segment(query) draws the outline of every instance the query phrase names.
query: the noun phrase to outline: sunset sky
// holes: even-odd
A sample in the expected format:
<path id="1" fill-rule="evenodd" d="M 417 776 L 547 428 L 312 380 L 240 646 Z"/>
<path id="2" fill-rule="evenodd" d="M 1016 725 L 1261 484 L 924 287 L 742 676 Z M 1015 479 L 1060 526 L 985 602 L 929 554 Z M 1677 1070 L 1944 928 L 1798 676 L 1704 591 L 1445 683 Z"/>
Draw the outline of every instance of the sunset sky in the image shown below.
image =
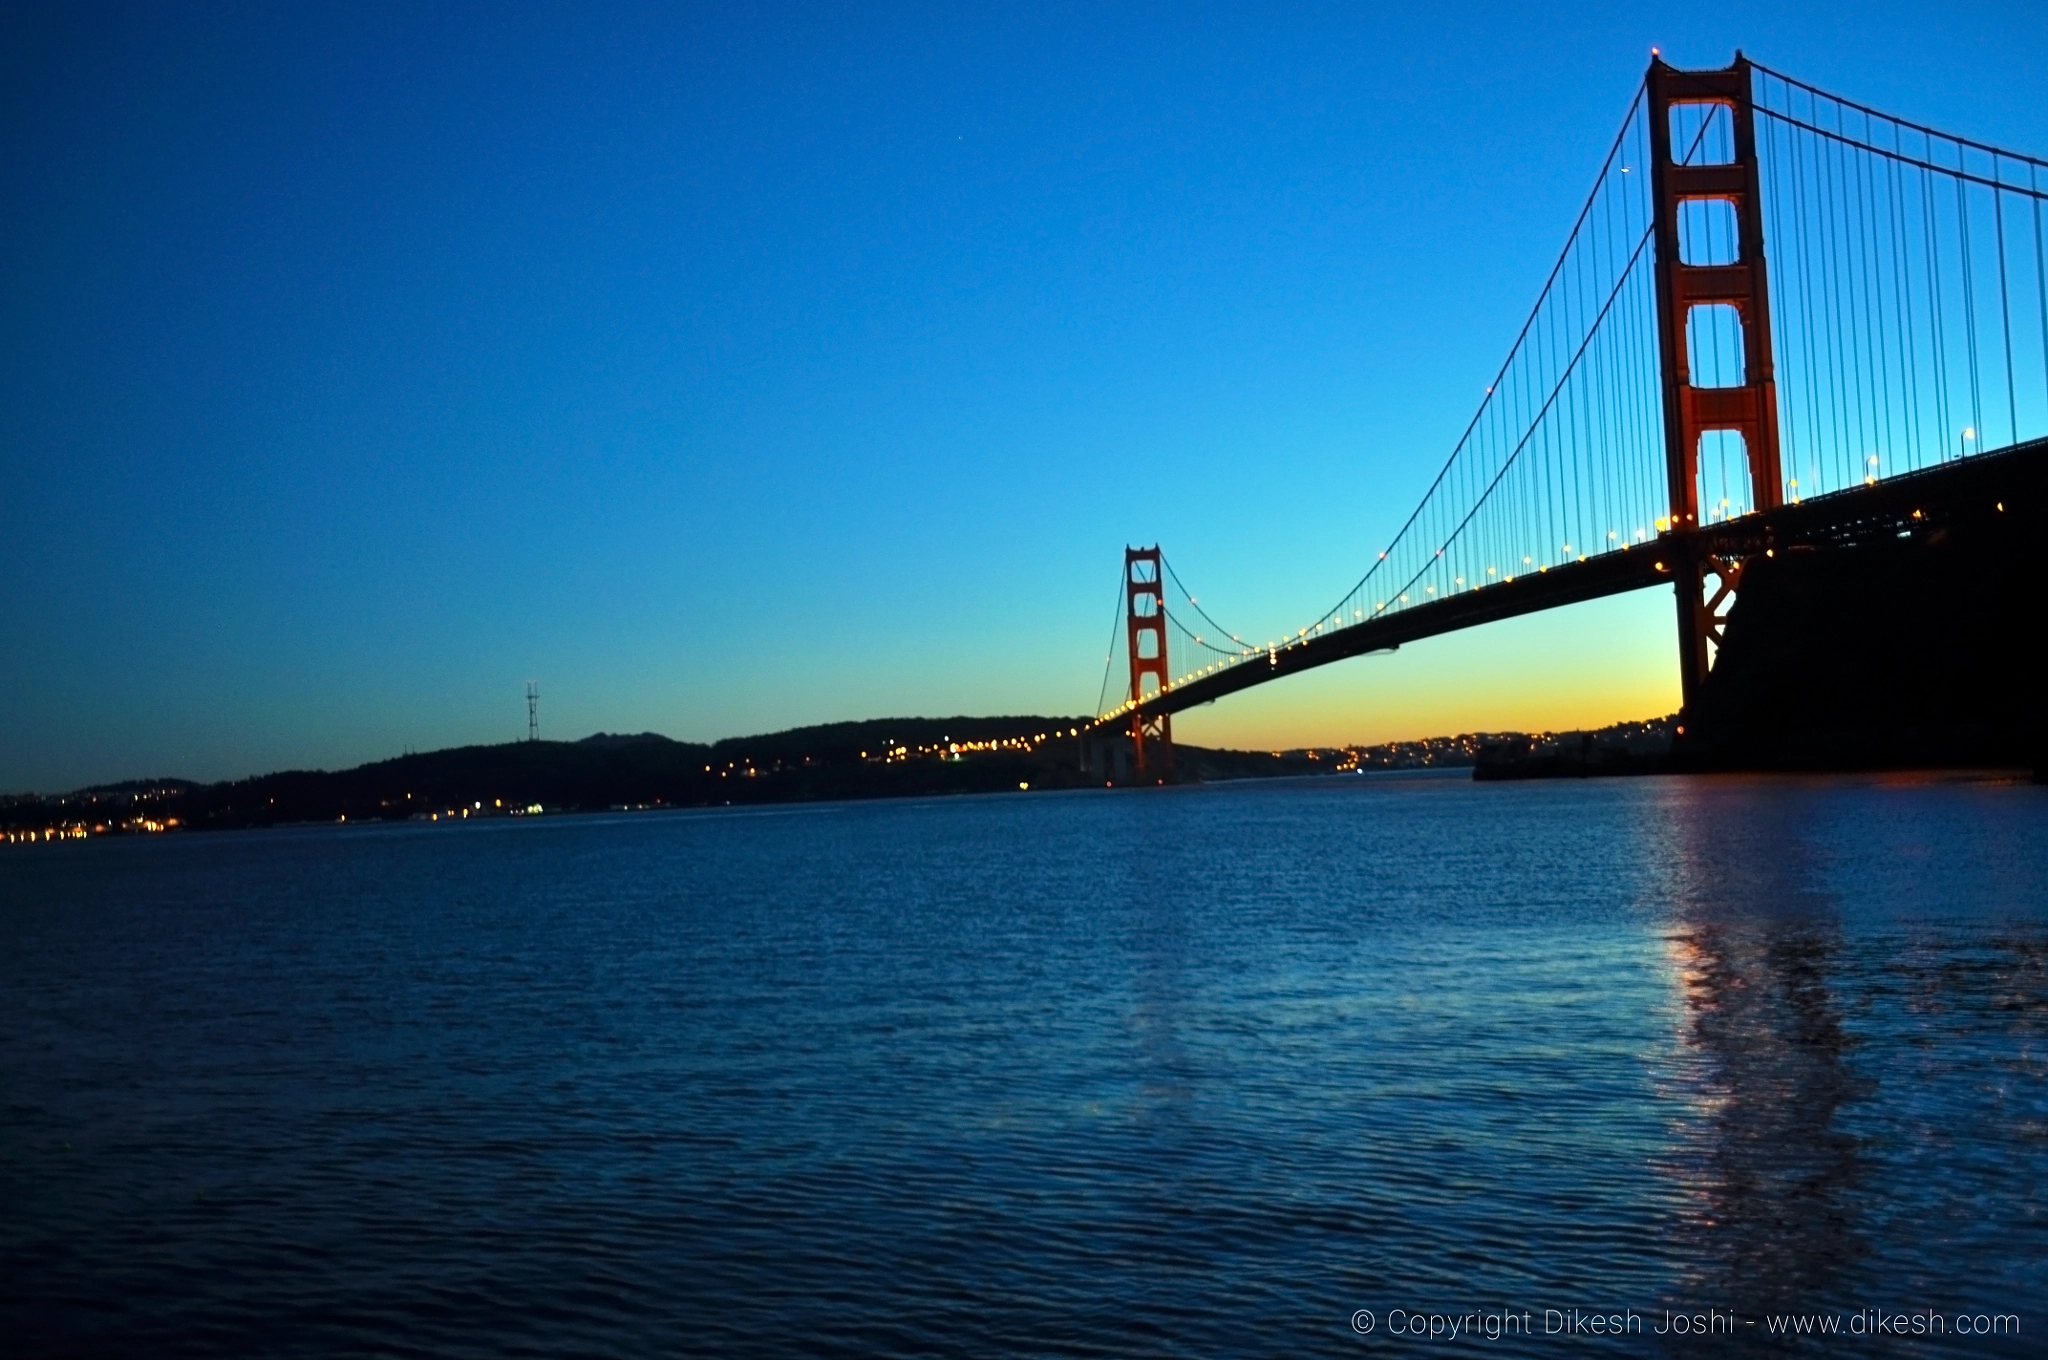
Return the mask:
<path id="1" fill-rule="evenodd" d="M 10 7 L 0 22 L 0 288 L 0 790 L 51 790 L 142 774 L 215 778 L 525 735 L 524 683 L 540 682 L 544 736 L 652 730 L 691 740 L 885 714 L 1084 713 L 1097 697 L 1124 544 L 1158 542 L 1207 609 L 1250 636 L 1293 629 L 1333 603 L 1402 520 L 1462 429 L 1561 244 L 1656 43 L 1677 65 L 1725 65 L 1736 49 L 1846 96 L 1988 142 L 2048 153 L 2048 33 L 2040 5 L 1613 4 L 1379 7 L 323 6 Z M 1602 723 L 1677 707 L 1672 606 L 1655 591 L 1440 639 L 1262 688 L 1176 719 L 1182 741 L 1260 747 Z"/>

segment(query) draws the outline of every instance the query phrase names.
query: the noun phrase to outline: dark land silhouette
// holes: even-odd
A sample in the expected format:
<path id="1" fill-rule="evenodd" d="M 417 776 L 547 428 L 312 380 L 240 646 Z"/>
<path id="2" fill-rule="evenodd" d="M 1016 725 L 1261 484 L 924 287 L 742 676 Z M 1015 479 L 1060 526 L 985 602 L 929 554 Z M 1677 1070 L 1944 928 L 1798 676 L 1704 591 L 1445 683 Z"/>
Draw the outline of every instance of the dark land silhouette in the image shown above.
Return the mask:
<path id="1" fill-rule="evenodd" d="M 1171 771 L 1143 781 L 1185 782 L 1405 768 L 1472 766 L 1481 780 L 1709 771 L 2009 768 L 2043 771 L 2048 719 L 2036 640 L 2048 632 L 2048 599 L 2033 582 L 2048 493 L 2048 465 L 2033 459 L 1998 497 L 1952 508 L 1938 521 L 1900 533 L 1846 533 L 1837 546 L 1757 557 L 1746 570 L 1720 654 L 1693 712 L 1587 732 L 1475 734 L 1379 745 L 1262 752 L 1176 746 Z M 648 733 L 462 747 L 409 755 L 339 771 L 286 771 L 208 785 L 168 777 L 0 799 L 0 834 L 12 839 L 171 829 L 243 828 L 295 823 L 455 818 L 623 808 L 692 807 L 1096 787 L 1133 778 L 1128 735 L 1086 731 L 1083 717 L 1020 716 L 896 718 L 822 725 L 703 744 Z"/>
<path id="2" fill-rule="evenodd" d="M 126 830 L 242 828 L 313 822 L 437 819 L 634 808 L 723 806 L 1102 786 L 1104 779 L 1084 768 L 1075 732 L 1086 720 L 1037 716 L 884 719 L 813 726 L 707 744 L 678 741 L 656 734 L 596 734 L 578 741 L 524 741 L 411 754 L 339 771 L 297 770 L 208 784 L 172 778 L 130 780 L 57 795 L 12 797 L 0 805 L 0 829 L 23 834 L 62 829 L 89 834 Z M 1334 752 L 1246 752 L 1183 746 L 1178 751 L 1181 778 L 1207 780 L 1328 772 L 1338 765 Z"/>
<path id="3" fill-rule="evenodd" d="M 1762 769 L 1852 769 L 1960 766 L 2017 767 L 2040 763 L 2048 708 L 2039 651 L 2048 625 L 2048 599 L 2037 582 L 2047 488 L 2038 462 L 2011 480 L 2001 499 L 1986 497 L 1938 525 L 1824 551 L 1783 553 L 1750 564 L 1729 623 L 1727 640 L 1679 746 L 1680 754 L 1705 767 Z"/>

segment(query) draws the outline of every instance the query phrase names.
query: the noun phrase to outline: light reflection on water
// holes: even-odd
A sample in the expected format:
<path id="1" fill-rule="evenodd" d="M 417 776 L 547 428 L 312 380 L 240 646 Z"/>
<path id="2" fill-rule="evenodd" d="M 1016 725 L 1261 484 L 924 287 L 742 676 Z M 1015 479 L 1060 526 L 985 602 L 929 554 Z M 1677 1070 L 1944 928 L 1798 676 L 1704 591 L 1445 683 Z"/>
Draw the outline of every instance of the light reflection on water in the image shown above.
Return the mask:
<path id="1" fill-rule="evenodd" d="M 1745 1312 L 1928 1308 L 2026 1312 L 2042 1285 L 2042 1131 L 2048 1096 L 2042 1039 L 2048 996 L 2038 829 L 2006 815 L 2041 794 L 2011 784 L 1897 777 L 1878 781 L 1672 781 L 1663 789 L 1672 845 L 1668 950 L 1685 1013 L 1673 1140 L 1665 1169 L 1687 1198 L 1679 1220 L 1685 1267 L 1673 1294 L 1740 1304 Z M 1902 1343 L 1871 1338 L 1862 1344 L 1982 1354 L 1981 1339 Z M 2038 1352 L 2037 1340 L 2008 1347 L 2015 1353 Z"/>
<path id="2" fill-rule="evenodd" d="M 837 1353 L 1303 1354 L 1416 1345 L 1351 1334 L 1352 1310 L 1534 1309 L 1539 1336 L 1495 1353 L 1571 1354 L 1607 1343 L 1542 1338 L 1542 1309 L 1915 1309 L 2016 1311 L 2038 1329 L 2048 1117 L 2042 1034 L 2048 995 L 2048 790 L 1993 780 L 1653 780 L 1518 785 L 1380 776 L 1253 786 L 822 807 L 773 816 L 694 814 L 83 844 L 0 862 L 0 1271 L 0 1328 L 29 1352 Z M 1898 1353 L 2002 1353 L 1956 1340 Z"/>

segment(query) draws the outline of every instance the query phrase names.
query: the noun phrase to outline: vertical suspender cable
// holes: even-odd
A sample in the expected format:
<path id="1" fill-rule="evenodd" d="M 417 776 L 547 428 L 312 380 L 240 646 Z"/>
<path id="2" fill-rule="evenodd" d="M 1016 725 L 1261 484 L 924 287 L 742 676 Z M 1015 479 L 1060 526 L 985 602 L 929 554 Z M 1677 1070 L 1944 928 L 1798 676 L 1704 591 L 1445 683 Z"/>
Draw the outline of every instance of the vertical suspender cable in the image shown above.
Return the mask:
<path id="1" fill-rule="evenodd" d="M 2029 163 L 2029 188 L 2033 191 L 2032 208 L 2036 262 L 2037 301 L 2041 329 L 2044 396 L 2048 396 L 2048 255 L 2044 255 L 2042 212 L 2042 204 L 2035 165 Z"/>
<path id="2" fill-rule="evenodd" d="M 1974 286 L 1968 220 L 1966 182 L 1959 174 L 1955 181 L 1957 197 L 1965 320 L 1965 332 L 1970 380 L 1972 426 L 1979 449 L 1983 447 L 1984 431 L 1981 410 L 1981 390 L 1977 349 L 1977 326 L 1974 307 Z M 1963 148 L 1959 142 L 1955 147 L 1959 170 L 1963 169 Z"/>
<path id="3" fill-rule="evenodd" d="M 1800 384 L 1808 414 L 1810 449 L 1808 454 L 1809 494 L 1817 494 L 1824 489 L 1821 476 L 1823 414 L 1814 393 L 1818 385 L 1820 357 L 1816 352 L 1818 312 L 1813 304 L 1814 252 L 1808 228 L 1813 219 L 1813 199 L 1806 192 L 1805 158 L 1800 148 L 1800 142 L 1788 133 L 1794 190 L 1801 292 L 1801 329 L 1805 344 L 1805 380 Z"/>
<path id="4" fill-rule="evenodd" d="M 1919 407 L 1919 390 L 1911 299 L 1909 258 L 1906 247 L 1908 237 L 1903 203 L 1903 170 L 1896 158 L 1887 162 L 1887 196 L 1888 222 L 1893 238 L 1893 289 L 1894 315 L 1898 323 L 1900 364 L 1904 395 L 1901 418 L 1909 432 L 1907 452 L 1910 467 L 1917 469 L 1923 462 L 1924 435 Z M 1896 147 L 1899 129 L 1894 122 L 1892 129 Z"/>
<path id="5" fill-rule="evenodd" d="M 1941 458 L 1945 462 L 1951 435 L 1952 419 L 1948 400 L 1949 390 L 1945 329 L 1947 324 L 1941 302 L 1938 238 L 1938 222 L 1933 205 L 1934 193 L 1932 173 L 1926 166 L 1932 163 L 1932 139 L 1927 137 L 1927 163 L 1921 166 L 1921 199 L 1929 285 L 1930 329 L 1936 378 L 1934 391 L 1939 431 Z"/>
<path id="6" fill-rule="evenodd" d="M 2000 296 L 2001 326 L 2007 382 L 2010 442 L 2016 445 L 2019 441 L 2017 419 L 2016 394 L 2012 356 L 2009 293 L 2003 213 L 2003 188 L 1994 187 L 1991 191 L 1994 205 L 1995 228 Z M 1999 157 L 1993 156 L 1993 179 L 2001 179 Z"/>
<path id="7" fill-rule="evenodd" d="M 1860 313 L 1865 307 L 1867 288 L 1867 247 L 1861 244 L 1863 223 L 1860 200 L 1860 162 L 1848 142 L 1842 107 L 1836 104 L 1837 131 L 1843 139 L 1834 144 L 1840 170 L 1843 246 L 1847 267 L 1843 288 L 1847 304 L 1845 340 L 1849 348 L 1848 367 L 1854 390 L 1850 405 L 1854 416 L 1850 484 L 1860 483 L 1869 470 L 1867 459 L 1875 439 L 1874 376 L 1868 368 L 1867 321 Z M 1866 377 L 1871 380 L 1866 391 Z"/>
<path id="8" fill-rule="evenodd" d="M 1106 695 L 1118 635 L 1117 626 L 1122 620 L 1125 603 L 1126 582 L 1120 577 L 1112 623 L 1112 630 L 1110 642 L 1106 651 L 1104 677 L 1094 713 L 1098 718 L 1106 712 Z"/>
<path id="9" fill-rule="evenodd" d="M 1827 360 L 1828 378 L 1826 385 L 1832 395 L 1836 475 L 1842 488 L 1851 484 L 1848 468 L 1849 456 L 1844 447 L 1849 425 L 1847 384 L 1839 380 L 1842 338 L 1847 328 L 1841 317 L 1841 290 L 1839 286 L 1838 247 L 1833 229 L 1835 214 L 1834 177 L 1827 172 L 1828 162 L 1824 159 L 1832 148 L 1826 142 L 1816 142 L 1816 159 L 1821 171 L 1816 178 L 1820 181 L 1823 212 L 1820 228 L 1825 240 L 1826 269 L 1822 273 L 1823 287 L 1829 298 L 1830 324 L 1824 351 Z M 1814 104 L 1816 126 L 1820 122 L 1816 100 Z"/>
<path id="10" fill-rule="evenodd" d="M 1883 242 L 1874 225 L 1875 191 L 1866 172 L 1872 168 L 1868 152 L 1857 152 L 1857 178 L 1861 200 L 1858 214 L 1859 226 L 1863 234 L 1864 271 L 1869 320 L 1864 329 L 1876 328 L 1876 338 L 1865 335 L 1866 353 L 1872 373 L 1874 411 L 1872 425 L 1873 442 L 1881 438 L 1884 446 L 1881 451 L 1889 458 L 1897 447 L 1892 443 L 1889 369 L 1884 346 L 1884 324 L 1876 252 Z M 1888 465 L 1872 467 L 1872 474 L 1888 470 Z M 1869 116 L 1864 116 L 1866 141 L 1869 136 Z"/>
<path id="11" fill-rule="evenodd" d="M 2032 208 L 2036 262 L 2037 301 L 2041 329 L 2044 396 L 2048 396 L 2048 255 L 2044 255 L 2042 215 L 2042 204 L 2035 166 L 2029 163 L 2029 188 L 2033 191 Z"/>

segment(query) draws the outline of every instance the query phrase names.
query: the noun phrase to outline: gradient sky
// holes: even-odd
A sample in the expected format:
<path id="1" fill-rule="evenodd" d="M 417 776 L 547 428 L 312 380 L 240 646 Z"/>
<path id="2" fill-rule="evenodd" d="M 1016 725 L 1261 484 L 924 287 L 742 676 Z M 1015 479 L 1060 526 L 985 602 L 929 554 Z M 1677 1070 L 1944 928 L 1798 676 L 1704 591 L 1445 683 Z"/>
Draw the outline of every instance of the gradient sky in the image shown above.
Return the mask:
<path id="1" fill-rule="evenodd" d="M 540 681 L 544 735 L 649 729 L 695 740 L 868 715 L 1087 711 L 1096 698 L 1124 543 L 1158 541 L 1207 608 L 1250 637 L 1306 623 L 1347 588 L 1422 491 L 1505 353 L 1657 43 L 1679 65 L 1723 65 L 1736 49 L 1847 96 L 1991 142 L 2048 151 L 2048 9 L 2015 5 L 1603 5 L 1123 7 L 7 6 L 0 33 L 0 788 L 50 790 L 143 773 L 219 777 L 524 735 L 524 681 Z M 1676 707 L 1672 608 L 1661 591 L 1495 626 L 1268 686 L 1180 719 L 1182 740 L 1271 746 L 1602 722 Z"/>

